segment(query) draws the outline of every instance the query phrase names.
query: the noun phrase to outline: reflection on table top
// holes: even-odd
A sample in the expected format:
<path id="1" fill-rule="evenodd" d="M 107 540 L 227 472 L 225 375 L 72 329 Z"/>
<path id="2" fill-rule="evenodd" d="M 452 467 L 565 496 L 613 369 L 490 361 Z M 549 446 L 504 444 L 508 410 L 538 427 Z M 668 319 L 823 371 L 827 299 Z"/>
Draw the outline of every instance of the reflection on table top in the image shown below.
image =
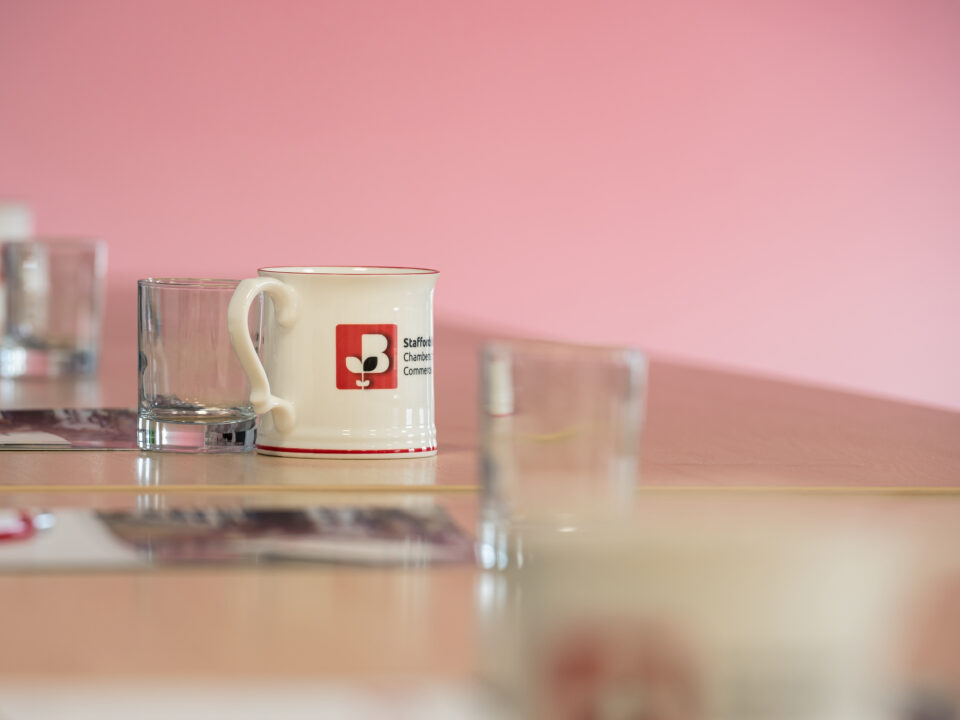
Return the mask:
<path id="1" fill-rule="evenodd" d="M 477 668 L 476 606 L 487 588 L 482 574 L 471 566 L 405 570 L 340 567 L 213 569 L 122 572 L 0 574 L 0 637 L 11 652 L 0 654 L 0 676 L 27 675 L 59 679 L 176 676 L 428 675 L 440 678 L 468 678 Z M 740 523 L 759 518 L 803 518 L 810 526 L 889 527 L 924 540 L 932 555 L 944 554 L 960 540 L 960 414 L 956 413 L 656 361 L 651 368 L 637 519 L 652 518 L 681 532 L 708 517 Z M 472 532 L 477 523 L 476 354 L 480 337 L 454 328 L 439 328 L 436 378 L 440 453 L 435 459 L 340 461 L 243 456 L 201 456 L 123 452 L 0 452 L 0 507 L 120 509 L 193 506 L 262 507 L 421 502 L 441 504 L 458 524 Z M 131 367 L 105 367 L 104 382 L 1 381 L 0 396 L 4 408 L 92 405 L 134 406 L 137 386 Z"/>

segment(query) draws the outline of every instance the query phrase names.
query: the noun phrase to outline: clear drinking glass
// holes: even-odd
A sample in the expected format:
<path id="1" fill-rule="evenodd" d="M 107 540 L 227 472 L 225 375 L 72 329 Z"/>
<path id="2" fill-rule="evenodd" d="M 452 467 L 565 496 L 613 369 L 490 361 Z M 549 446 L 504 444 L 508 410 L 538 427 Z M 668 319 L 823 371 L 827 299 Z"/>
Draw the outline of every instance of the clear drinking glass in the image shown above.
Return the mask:
<path id="1" fill-rule="evenodd" d="M 83 375 L 94 374 L 97 370 L 103 303 L 103 285 L 107 260 L 107 245 L 97 240 L 46 238 L 26 241 L 4 241 L 0 245 L 0 377 Z"/>
<path id="2" fill-rule="evenodd" d="M 249 384 L 230 343 L 227 326 L 227 308 L 239 281 L 218 279 L 159 278 L 138 280 L 139 344 L 139 407 L 138 440 L 140 449 L 188 452 L 219 452 L 248 451 L 254 448 L 256 416 L 249 401 Z M 261 300 L 251 306 L 249 325 L 255 348 L 259 348 Z"/>
<path id="3" fill-rule="evenodd" d="M 484 347 L 481 359 L 481 415 L 483 488 L 480 536 L 480 561 L 483 568 L 502 568 L 521 560 L 523 535 L 532 532 L 572 532 L 585 517 L 619 516 L 632 511 L 638 471 L 638 453 L 646 387 L 647 367 L 646 357 L 637 349 L 592 347 L 533 341 L 498 341 Z"/>

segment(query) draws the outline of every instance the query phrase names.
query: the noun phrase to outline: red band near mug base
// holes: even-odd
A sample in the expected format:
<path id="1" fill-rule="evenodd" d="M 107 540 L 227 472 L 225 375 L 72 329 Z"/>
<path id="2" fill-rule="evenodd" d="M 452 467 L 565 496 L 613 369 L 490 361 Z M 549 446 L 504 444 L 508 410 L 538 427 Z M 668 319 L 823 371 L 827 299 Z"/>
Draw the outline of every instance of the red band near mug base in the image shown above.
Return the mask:
<path id="1" fill-rule="evenodd" d="M 296 448 L 260 445 L 256 445 L 257 449 L 274 452 L 282 452 L 316 454 L 336 454 L 340 455 L 347 454 L 355 455 L 368 454 L 387 454 L 410 453 L 430 452 L 438 450 L 436 446 L 423 448 L 381 449 L 324 449 Z"/>

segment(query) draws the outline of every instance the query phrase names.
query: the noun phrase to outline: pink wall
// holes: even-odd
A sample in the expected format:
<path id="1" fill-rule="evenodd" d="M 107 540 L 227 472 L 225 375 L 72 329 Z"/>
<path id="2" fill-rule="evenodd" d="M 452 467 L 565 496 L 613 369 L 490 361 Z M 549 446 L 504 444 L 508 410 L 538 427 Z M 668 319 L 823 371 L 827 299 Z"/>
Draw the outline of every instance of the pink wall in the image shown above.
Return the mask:
<path id="1" fill-rule="evenodd" d="M 682 3 L 664 2 L 321 2 L 0 0 L 0 193 L 33 203 L 41 230 L 97 233 L 111 243 L 112 333 L 133 333 L 133 278 L 149 274 L 248 275 L 264 263 L 428 265 L 442 269 L 437 308 L 446 321 L 505 325 L 536 334 L 582 340 L 639 344 L 655 352 L 960 408 L 960 4 L 947 0 Z"/>

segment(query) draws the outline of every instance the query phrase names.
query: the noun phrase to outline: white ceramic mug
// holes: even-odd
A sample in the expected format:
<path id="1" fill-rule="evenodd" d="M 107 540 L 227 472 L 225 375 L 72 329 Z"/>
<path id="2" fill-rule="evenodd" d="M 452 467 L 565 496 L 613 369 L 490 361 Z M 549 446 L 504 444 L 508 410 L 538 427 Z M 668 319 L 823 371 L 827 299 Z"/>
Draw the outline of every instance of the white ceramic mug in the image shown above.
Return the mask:
<path id="1" fill-rule="evenodd" d="M 438 273 L 434 270 L 390 267 L 269 267 L 258 270 L 259 277 L 241 281 L 227 311 L 231 341 L 251 384 L 250 401 L 261 418 L 256 447 L 262 453 L 285 456 L 359 458 L 428 456 L 436 454 L 433 382 L 433 293 Z M 260 292 L 266 295 L 262 316 L 261 361 L 250 338 L 246 319 L 250 305 Z"/>

